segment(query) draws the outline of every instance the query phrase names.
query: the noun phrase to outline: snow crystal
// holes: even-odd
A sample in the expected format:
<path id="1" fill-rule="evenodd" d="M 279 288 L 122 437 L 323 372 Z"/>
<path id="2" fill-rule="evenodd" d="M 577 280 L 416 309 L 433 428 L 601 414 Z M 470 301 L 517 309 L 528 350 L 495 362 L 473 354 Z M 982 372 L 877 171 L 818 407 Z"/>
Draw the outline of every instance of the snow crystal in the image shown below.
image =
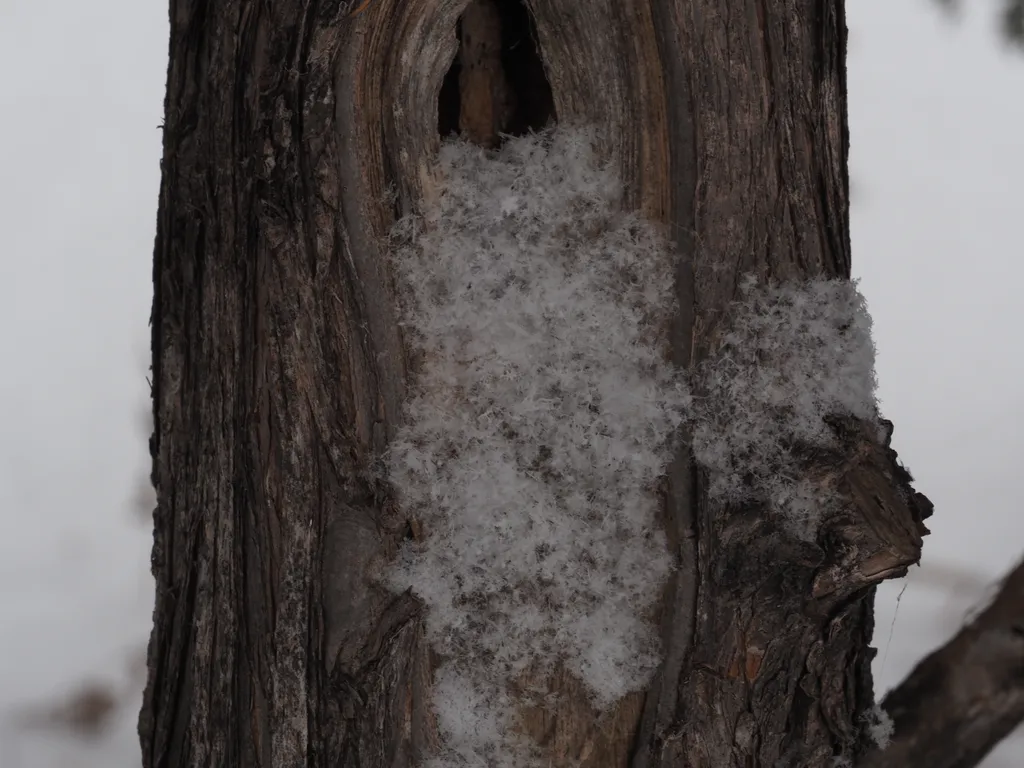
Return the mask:
<path id="1" fill-rule="evenodd" d="M 878 748 L 884 750 L 889 746 L 895 729 L 894 721 L 888 713 L 877 702 L 872 708 L 865 712 L 864 718 L 868 736 Z"/>
<path id="2" fill-rule="evenodd" d="M 701 394 L 693 406 L 693 449 L 696 460 L 710 472 L 710 495 L 730 504 L 753 500 L 766 501 L 781 514 L 794 533 L 812 538 L 823 510 L 837 498 L 833 488 L 817 486 L 804 478 L 793 451 L 798 445 L 832 447 L 835 439 L 824 419 L 829 415 L 848 415 L 873 420 L 878 419 L 875 395 L 874 353 L 870 316 L 854 281 L 822 279 L 778 285 L 758 285 L 750 278 L 742 285 L 741 298 L 732 307 L 729 328 L 714 356 L 698 369 L 694 390 Z"/>
<path id="3" fill-rule="evenodd" d="M 399 223 L 391 250 L 409 341 L 419 361 L 404 426 L 388 450 L 388 474 L 407 511 L 424 523 L 425 541 L 405 547 L 388 575 L 393 589 L 411 589 L 429 606 L 428 635 L 444 658 L 435 697 L 450 764 L 495 764 L 494 741 L 507 744 L 513 729 L 505 690 L 525 672 L 542 673 L 561 663 L 584 682 L 599 710 L 645 685 L 659 661 L 658 642 L 646 618 L 674 564 L 657 521 L 656 484 L 671 457 L 673 436 L 690 401 L 680 373 L 666 362 L 667 324 L 673 308 L 673 261 L 671 249 L 652 226 L 620 208 L 621 187 L 612 171 L 596 161 L 591 134 L 563 129 L 511 140 L 495 154 L 461 142 L 443 143 L 439 159 L 444 181 L 438 209 Z"/>

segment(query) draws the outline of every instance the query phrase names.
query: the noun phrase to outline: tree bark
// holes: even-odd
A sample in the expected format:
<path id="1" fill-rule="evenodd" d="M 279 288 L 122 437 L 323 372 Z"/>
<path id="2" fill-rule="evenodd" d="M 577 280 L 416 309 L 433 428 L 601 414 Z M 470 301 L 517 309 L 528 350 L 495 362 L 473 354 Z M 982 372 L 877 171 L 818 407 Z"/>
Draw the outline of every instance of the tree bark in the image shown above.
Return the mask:
<path id="1" fill-rule="evenodd" d="M 372 469 L 399 424 L 408 366 L 381 244 L 392 221 L 438 194 L 431 161 L 439 146 L 439 98 L 459 44 L 456 26 L 467 0 L 272 0 L 173 0 L 152 317 L 154 380 L 153 481 L 158 493 L 153 560 L 157 594 L 140 731 L 145 766 L 407 766 L 429 755 L 438 742 L 429 701 L 432 663 L 418 600 L 386 592 L 370 577 L 413 530 Z M 844 5 L 823 0 L 528 0 L 558 122 L 596 124 L 624 179 L 630 206 L 670 228 L 680 255 L 673 358 L 692 366 L 714 351 L 743 273 L 776 279 L 850 276 Z M 668 478 L 665 523 L 680 565 L 660 612 L 666 659 L 648 692 L 627 697 L 603 718 L 590 710 L 577 683 L 567 676 L 568 707 L 527 716 L 527 727 L 557 766 L 823 766 L 863 751 L 861 715 L 873 704 L 870 665 L 874 585 L 917 562 L 929 504 L 917 493 L 877 426 L 836 418 L 842 450 L 807 457 L 807 473 L 838 472 L 855 509 L 828 519 L 816 543 L 799 543 L 778 530 L 763 508 L 724 509 L 708 497 L 705 478 L 686 454 L 678 455 Z"/>

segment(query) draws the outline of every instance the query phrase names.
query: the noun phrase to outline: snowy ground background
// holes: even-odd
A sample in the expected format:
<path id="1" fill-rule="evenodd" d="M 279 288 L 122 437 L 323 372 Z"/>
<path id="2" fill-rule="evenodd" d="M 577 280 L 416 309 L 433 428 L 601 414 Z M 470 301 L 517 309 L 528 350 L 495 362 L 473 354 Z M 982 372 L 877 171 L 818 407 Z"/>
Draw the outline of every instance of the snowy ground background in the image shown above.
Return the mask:
<path id="1" fill-rule="evenodd" d="M 0 760 L 2 768 L 137 768 L 135 725 L 141 682 L 136 667 L 147 636 L 152 601 L 147 529 L 133 505 L 147 459 L 139 415 L 148 392 L 144 376 L 166 50 L 166 3 L 125 0 L 0 0 L 0 144 L 3 148 L 0 194 L 0 341 L 4 374 L 0 379 Z M 954 632 L 965 613 L 1024 552 L 1016 483 L 1024 454 L 1022 381 L 1021 218 L 1024 213 L 1024 57 L 1005 51 L 994 34 L 994 2 L 978 2 L 953 26 L 927 1 L 854 0 L 849 4 L 854 260 L 875 319 L 883 409 L 896 424 L 895 445 L 937 507 L 922 567 L 903 583 L 887 586 L 878 604 L 877 673 L 882 690 L 899 680 L 922 654 Z M 55 705 L 90 682 L 110 688 L 119 696 L 111 726 L 96 739 L 84 740 L 27 724 L 31 712 Z M 1024 765 L 1024 738 L 1019 734 L 985 762 L 986 768 Z"/>

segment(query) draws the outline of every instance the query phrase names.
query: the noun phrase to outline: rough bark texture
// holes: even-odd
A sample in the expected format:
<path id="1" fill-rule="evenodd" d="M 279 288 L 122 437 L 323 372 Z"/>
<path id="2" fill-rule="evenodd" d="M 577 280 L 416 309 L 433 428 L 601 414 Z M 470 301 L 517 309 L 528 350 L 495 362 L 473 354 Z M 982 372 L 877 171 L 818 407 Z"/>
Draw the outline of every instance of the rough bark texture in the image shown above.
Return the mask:
<path id="1" fill-rule="evenodd" d="M 158 492 L 153 559 L 157 598 L 140 732 L 146 768 L 181 766 L 406 766 L 428 753 L 437 740 L 429 706 L 431 662 L 418 601 L 381 590 L 371 576 L 413 529 L 375 479 L 372 467 L 398 424 L 407 370 L 380 242 L 394 217 L 437 194 L 430 161 L 438 145 L 438 102 L 445 74 L 458 53 L 457 23 L 467 0 L 272 0 L 172 0 L 163 169 L 154 270 L 154 483 Z M 849 275 L 844 3 L 815 0 L 528 0 L 558 120 L 599 125 L 626 181 L 629 204 L 670 227 L 681 253 L 673 357 L 690 366 L 712 351 L 743 273 L 779 278 Z M 573 702 L 557 712 L 527 712 L 526 725 L 558 766 L 821 766 L 861 751 L 860 715 L 873 702 L 870 673 L 873 585 L 917 562 L 929 504 L 914 492 L 878 426 L 836 419 L 842 452 L 807 455 L 807 473 L 838 472 L 855 508 L 828 521 L 815 545 L 784 537 L 761 508 L 723 509 L 707 500 L 704 479 L 684 454 L 673 465 L 666 496 L 666 524 L 681 564 L 661 611 L 667 659 L 652 686 L 599 719 L 569 676 L 561 683 Z"/>
<path id="2" fill-rule="evenodd" d="M 925 658 L 904 682 L 886 696 L 882 707 L 894 720 L 895 729 L 892 741 L 885 750 L 876 750 L 863 761 L 864 768 L 901 768 L 908 765 L 931 766 L 935 768 L 970 768 L 981 762 L 988 752 L 1024 720 L 1024 566 L 1023 562 L 1007 577 L 993 601 L 948 643 Z"/>

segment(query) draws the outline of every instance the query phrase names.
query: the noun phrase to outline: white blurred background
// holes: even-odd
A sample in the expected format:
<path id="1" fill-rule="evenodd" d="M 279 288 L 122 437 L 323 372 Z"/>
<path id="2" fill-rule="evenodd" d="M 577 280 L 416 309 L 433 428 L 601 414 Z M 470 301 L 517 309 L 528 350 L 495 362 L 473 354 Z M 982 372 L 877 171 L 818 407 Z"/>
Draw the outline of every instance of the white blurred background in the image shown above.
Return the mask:
<path id="1" fill-rule="evenodd" d="M 138 768 L 140 755 L 134 726 L 141 697 L 143 655 L 152 609 L 148 511 L 139 512 L 138 495 L 149 468 L 146 441 L 148 329 L 167 43 L 166 1 L 0 0 L 0 234 L 0 595 L 0 768 Z M 932 0 L 849 0 L 854 267 L 875 319 L 881 397 L 885 414 L 896 423 L 894 445 L 936 507 L 922 568 L 883 589 L 878 608 L 876 672 L 880 693 L 906 675 L 917 659 L 957 630 L 965 615 L 1024 552 L 1024 531 L 1016 482 L 1024 456 L 1022 381 L 1022 219 L 1024 215 L 1024 56 L 1005 47 L 995 30 L 996 2 L 970 2 L 955 24 L 938 12 Z M 1024 741 L 1019 731 L 983 764 L 988 768 L 1024 766 Z M 52 726 L 52 710 L 77 702 L 80 722 L 96 721 L 96 730 Z"/>

